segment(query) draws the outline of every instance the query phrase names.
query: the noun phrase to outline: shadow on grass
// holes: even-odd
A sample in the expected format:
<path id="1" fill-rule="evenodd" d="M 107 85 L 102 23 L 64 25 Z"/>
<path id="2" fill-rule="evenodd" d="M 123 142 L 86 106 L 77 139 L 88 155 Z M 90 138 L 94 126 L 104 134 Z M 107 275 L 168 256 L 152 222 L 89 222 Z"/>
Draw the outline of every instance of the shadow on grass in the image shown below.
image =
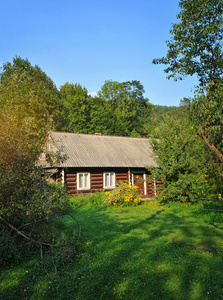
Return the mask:
<path id="1" fill-rule="evenodd" d="M 29 299 L 127 299 L 222 299 L 223 293 L 223 277 L 221 272 L 223 265 L 221 253 L 215 254 L 172 244 L 172 238 L 193 244 L 209 244 L 217 247 L 222 237 L 222 232 L 210 225 L 205 224 L 194 212 L 194 216 L 185 214 L 175 213 L 168 209 L 150 210 L 143 206 L 134 210 L 134 208 L 112 209 L 103 210 L 95 209 L 81 210 L 74 216 L 81 222 L 85 243 L 85 252 L 80 255 L 78 262 L 72 262 L 60 270 L 60 278 L 56 277 L 52 280 L 43 275 L 39 275 L 38 280 L 32 278 L 35 272 L 30 272 L 30 278 L 26 273 L 19 288 L 24 287 L 26 281 L 31 280 Z M 10 293 L 10 286 L 6 295 Z M 4 298 L 8 300 L 17 298 Z"/>

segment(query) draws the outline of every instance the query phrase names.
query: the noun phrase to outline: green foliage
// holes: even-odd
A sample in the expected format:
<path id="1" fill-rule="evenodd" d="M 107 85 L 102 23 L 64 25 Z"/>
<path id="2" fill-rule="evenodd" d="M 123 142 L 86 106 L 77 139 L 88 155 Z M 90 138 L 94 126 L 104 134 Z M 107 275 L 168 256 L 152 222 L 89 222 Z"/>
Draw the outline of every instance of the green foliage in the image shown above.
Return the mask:
<path id="1" fill-rule="evenodd" d="M 53 208 L 56 201 L 59 206 L 59 202 L 62 201 L 65 191 L 58 185 L 52 185 L 48 183 L 46 179 L 42 178 L 43 170 L 35 165 L 42 150 L 43 139 L 39 133 L 35 133 L 35 124 L 33 125 L 32 119 L 18 119 L 15 112 L 8 111 L 4 110 L 0 114 L 1 125 L 0 130 L 0 212 L 9 218 L 10 216 L 22 219 L 24 223 L 26 218 L 33 221 L 38 219 L 40 217 L 45 217 Z"/>
<path id="2" fill-rule="evenodd" d="M 218 185 L 222 180 L 223 147 L 222 140 L 223 125 L 222 102 L 222 98 L 223 90 L 222 86 L 223 62 L 222 58 L 223 40 L 223 0 L 213 0 L 196 1 L 190 0 L 180 0 L 179 3 L 181 10 L 177 17 L 180 21 L 172 26 L 170 32 L 171 38 L 167 43 L 168 49 L 166 57 L 159 59 L 154 59 L 152 63 L 169 65 L 164 71 L 170 74 L 167 78 L 173 78 L 182 80 L 184 76 L 197 74 L 199 80 L 201 89 L 197 91 L 197 94 L 191 103 L 188 101 L 190 118 L 197 133 L 209 149 L 213 155 L 210 154 L 207 160 L 209 164 L 209 175 L 212 175 L 213 186 Z"/>
<path id="3" fill-rule="evenodd" d="M 85 133 L 91 134 L 97 132 L 108 135 L 127 136 L 140 136 L 144 134 L 143 128 L 143 124 L 149 120 L 151 106 L 146 98 L 143 97 L 144 89 L 140 82 L 138 81 L 125 82 L 121 83 L 114 81 L 106 81 L 98 93 L 98 96 L 94 98 L 88 95 L 87 90 L 79 84 L 72 84 L 66 83 L 61 87 L 60 91 L 61 111 L 57 111 L 55 118 L 57 121 L 56 129 L 62 131 Z"/>
<path id="4" fill-rule="evenodd" d="M 206 181 L 206 185 L 203 188 L 200 195 L 202 197 L 209 199 L 223 200 L 223 188 L 222 181 L 220 184 L 216 185 L 211 182 L 212 177 L 210 178 L 209 178 L 210 176 L 206 174 L 204 176 Z"/>
<path id="5" fill-rule="evenodd" d="M 111 206 L 121 206 L 136 205 L 141 203 L 141 199 L 139 195 L 138 188 L 137 186 L 133 185 L 134 186 L 129 186 L 128 182 L 124 182 L 120 181 L 117 185 L 116 188 L 108 192 L 100 191 L 86 195 L 80 195 L 70 200 L 70 201 L 80 205 L 89 206 L 89 205 L 95 207 L 93 206 L 101 207 L 105 208 Z"/>
<path id="6" fill-rule="evenodd" d="M 93 113 L 92 123 L 94 127 L 95 132 L 101 133 L 105 135 L 119 135 L 122 130 L 123 127 L 120 120 L 117 120 L 116 114 L 114 110 L 110 107 L 107 104 L 104 100 L 100 99 L 99 98 L 98 104 L 95 111 Z"/>
<path id="7" fill-rule="evenodd" d="M 0 207 L 0 211 L 16 211 L 24 200 L 25 192 L 23 188 L 26 181 L 30 181 L 30 175 L 31 171 L 34 167 L 33 164 L 37 159 L 40 153 L 42 139 L 38 133 L 33 132 L 34 127 L 32 120 L 26 120 L 24 121 L 14 116 L 14 112 L 1 111 L 0 116 L 1 123 L 0 132 L 0 200 L 1 198 Z M 10 198 L 17 197 L 16 203 Z"/>
<path id="8" fill-rule="evenodd" d="M 56 125 L 56 129 L 62 131 L 84 133 L 94 133 L 92 123 L 93 113 L 95 109 L 95 103 L 93 97 L 89 96 L 86 88 L 84 88 L 79 84 L 73 84 L 65 83 L 60 89 L 60 95 L 62 103 L 62 108 L 60 112 L 58 112 L 57 119 L 60 122 Z"/>
<path id="9" fill-rule="evenodd" d="M 62 239 L 57 237 L 56 223 L 52 219 L 66 213 L 70 210 L 65 189 L 59 184 L 50 184 L 48 181 L 48 175 L 39 165 L 39 159 L 42 152 L 47 130 L 49 130 L 49 125 L 46 121 L 46 113 L 50 113 L 56 108 L 57 92 L 51 80 L 37 67 L 32 67 L 28 61 L 15 58 L 12 66 L 9 62 L 3 66 L 3 72 L 0 79 L 0 105 L 1 109 L 0 114 L 0 229 L 5 240 L 4 251 L 9 254 L 3 255 L 2 264 L 9 261 L 15 261 L 20 257 L 24 257 L 21 251 L 21 239 L 26 240 L 27 244 L 31 242 L 43 252 L 42 247 L 48 245 L 61 246 L 65 247 L 63 243 L 67 237 L 66 233 Z M 70 244 L 73 251 L 76 238 Z M 20 242 L 16 236 L 16 235 L 20 236 Z M 42 263 L 44 257 L 41 253 Z"/>
<path id="10" fill-rule="evenodd" d="M 104 84 L 101 89 L 98 93 L 98 97 L 103 101 L 106 111 L 108 111 L 113 121 L 112 127 L 108 124 L 107 128 L 112 128 L 113 130 L 112 135 L 126 136 L 130 136 L 133 130 L 139 135 L 143 135 L 142 127 L 143 123 L 147 121 L 150 115 L 151 106 L 148 101 L 143 95 L 144 93 L 144 89 L 142 85 L 139 81 L 130 81 L 119 83 L 119 82 L 107 80 Z M 106 125 L 107 125 L 108 120 L 103 119 Z"/>
<path id="11" fill-rule="evenodd" d="M 25 245 L 24 241 L 23 244 L 20 239 L 19 239 L 6 228 L 0 224 L 0 241 L 1 245 L 0 250 L 0 267 L 5 266 L 20 261 L 22 257 L 22 248 L 23 250 Z"/>
<path id="12" fill-rule="evenodd" d="M 110 205 L 125 205 L 123 206 L 134 205 L 139 204 L 141 201 L 138 190 L 138 187 L 134 185 L 130 186 L 128 182 L 124 182 L 120 181 L 116 188 L 109 192 L 107 192 L 108 197 L 106 200 L 106 202 Z"/>
<path id="13" fill-rule="evenodd" d="M 156 137 L 156 129 L 163 120 L 164 117 L 165 119 L 165 115 L 173 115 L 178 118 L 185 118 L 184 108 L 183 107 L 179 107 L 171 106 L 171 107 L 156 105 L 152 105 L 151 114 L 150 119 L 148 123 L 144 123 L 143 128 L 144 131 L 148 137 Z"/>
<path id="14" fill-rule="evenodd" d="M 164 188 L 159 198 L 163 201 L 178 201 L 183 202 L 194 201 L 198 199 L 197 193 L 200 191 L 205 184 L 205 180 L 204 175 L 206 170 L 205 163 L 205 159 L 207 155 L 203 144 L 196 135 L 189 121 L 185 117 L 180 119 L 175 116 L 166 115 L 158 128 L 156 128 L 156 138 L 159 139 L 153 141 L 155 156 L 160 169 L 152 170 L 157 179 L 161 179 L 164 184 Z"/>
<path id="15" fill-rule="evenodd" d="M 107 197 L 106 193 L 103 191 L 96 191 L 95 193 L 91 193 L 86 195 L 82 194 L 78 194 L 80 195 L 74 197 L 70 197 L 70 205 L 78 206 L 82 206 L 86 207 L 90 206 L 107 207 L 107 205 L 105 201 Z"/>
<path id="16" fill-rule="evenodd" d="M 177 16 L 179 22 L 172 25 L 170 32 L 171 36 L 170 40 L 166 42 L 168 47 L 168 51 L 166 57 L 153 60 L 154 63 L 166 64 L 170 66 L 164 71 L 171 74 L 167 78 L 182 79 L 184 76 L 197 74 L 201 85 L 208 85 L 211 80 L 218 81 L 222 76 L 223 63 L 222 58 L 222 50 L 223 32 L 222 28 L 223 20 L 223 0 L 204 0 L 200 1 L 186 0 L 179 0 L 180 13 Z"/>
<path id="17" fill-rule="evenodd" d="M 222 103 L 223 95 L 223 83 L 217 83 L 215 84 L 211 84 L 208 89 L 202 90 L 200 92 L 193 100 L 189 108 L 190 117 L 192 122 L 200 136 L 207 140 L 212 146 L 213 144 L 215 148 L 219 150 L 219 155 L 221 155 L 223 160 L 223 141 L 222 137 L 223 127 L 223 107 Z"/>
<path id="18" fill-rule="evenodd" d="M 107 197 L 106 193 L 102 191 L 98 191 L 94 193 L 92 193 L 84 197 L 84 202 L 90 205 L 96 206 L 100 206 L 103 207 L 107 206 L 105 201 Z"/>
<path id="19" fill-rule="evenodd" d="M 136 205 L 141 203 L 141 199 L 139 195 L 138 188 L 137 186 L 133 185 L 134 186 L 129 186 L 128 182 L 124 182 L 120 181 L 117 185 L 116 188 L 108 192 L 100 191 L 86 195 L 81 194 L 74 198 L 73 197 L 70 199 L 71 205 L 75 202 L 75 205 L 82 205 L 85 207 L 89 206 L 94 207 L 98 207 L 105 208 L 111 206 L 121 206 Z"/>
<path id="20" fill-rule="evenodd" d="M 223 0 L 213 0 L 198 1 L 188 0 L 182 0 L 178 2 L 181 10 L 177 16 L 179 23 L 173 24 L 171 31 L 171 40 L 167 41 L 168 51 L 166 57 L 159 59 L 153 59 L 154 63 L 170 65 L 164 71 L 171 74 L 167 78 L 182 79 L 184 76 L 197 74 L 201 87 L 208 87 L 207 90 L 203 90 L 202 95 L 195 98 L 191 106 L 190 115 L 196 127 L 197 132 L 205 143 L 222 164 L 223 160 L 221 131 L 222 133 L 222 99 L 222 78 L 223 62 L 222 58 L 223 40 Z"/>
<path id="21" fill-rule="evenodd" d="M 9 110 L 14 111 L 14 115 L 24 120 L 32 118 L 37 128 L 41 133 L 41 129 L 46 128 L 47 116 L 53 114 L 59 107 L 59 94 L 53 81 L 37 66 L 33 67 L 28 60 L 24 60 L 19 57 L 13 58 L 13 63 L 8 62 L 3 65 L 2 72 L 0 75 L 0 108 L 3 109 L 8 108 Z"/>

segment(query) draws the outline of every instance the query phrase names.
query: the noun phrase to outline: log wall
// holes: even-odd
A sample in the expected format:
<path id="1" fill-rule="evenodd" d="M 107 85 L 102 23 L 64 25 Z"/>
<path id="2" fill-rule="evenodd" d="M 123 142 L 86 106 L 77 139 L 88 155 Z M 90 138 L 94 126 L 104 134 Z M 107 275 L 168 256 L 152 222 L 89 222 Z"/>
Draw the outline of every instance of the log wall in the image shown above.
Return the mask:
<path id="1" fill-rule="evenodd" d="M 71 195 L 86 194 L 93 193 L 97 191 L 101 191 L 104 190 L 103 187 L 103 173 L 106 172 L 115 172 L 116 176 L 116 184 L 120 181 L 127 182 L 129 179 L 129 171 L 127 168 L 107 169 L 106 170 L 102 168 L 91 168 L 93 169 L 87 168 L 66 168 L 65 171 L 65 183 L 67 187 L 68 191 Z M 88 190 L 77 190 L 77 173 L 80 172 L 89 172 L 90 174 L 90 189 Z M 153 179 L 151 175 L 147 173 L 146 177 L 147 179 L 147 198 L 152 198 L 154 195 L 154 183 Z M 157 190 L 158 190 L 162 183 L 159 180 L 156 184 Z M 61 177 L 60 175 L 60 179 L 61 181 Z"/>

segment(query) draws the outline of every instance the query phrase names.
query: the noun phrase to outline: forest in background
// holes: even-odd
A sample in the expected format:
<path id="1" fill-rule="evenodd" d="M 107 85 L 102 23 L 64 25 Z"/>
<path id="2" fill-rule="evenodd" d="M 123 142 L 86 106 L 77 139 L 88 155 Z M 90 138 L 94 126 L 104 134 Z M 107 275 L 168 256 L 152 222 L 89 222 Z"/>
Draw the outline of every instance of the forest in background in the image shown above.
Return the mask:
<path id="1" fill-rule="evenodd" d="M 221 98 L 222 90 L 220 83 L 218 88 L 208 92 L 210 101 L 205 100 L 207 95 L 204 88 L 194 99 L 182 98 L 179 107 L 153 105 L 144 95 L 144 88 L 140 81 L 135 80 L 123 82 L 109 80 L 105 81 L 97 95 L 93 97 L 89 94 L 87 89 L 78 83 L 66 83 L 58 89 L 52 80 L 37 66 L 32 66 L 28 59 L 23 59 L 15 56 L 12 63 L 8 62 L 4 64 L 0 79 L 0 99 L 2 130 L 1 139 L 7 139 L 9 149 L 14 144 L 19 150 L 21 146 L 17 147 L 15 140 L 20 143 L 15 135 L 26 137 L 31 149 L 35 143 L 31 156 L 34 163 L 42 149 L 42 144 L 49 130 L 89 134 L 100 133 L 104 135 L 139 137 L 147 137 L 151 139 L 158 164 L 162 168 L 150 171 L 163 180 L 165 189 L 161 195 L 164 201 L 175 201 L 188 202 L 198 198 L 202 190 L 207 190 L 206 194 L 214 194 L 221 198 L 222 188 L 222 162 L 221 158 L 223 146 L 222 134 L 223 130 Z M 2 143 L 2 162 L 6 162 L 4 153 L 10 153 L 6 143 Z M 16 154 L 12 153 L 7 166 L 9 170 Z"/>
<path id="2" fill-rule="evenodd" d="M 13 59 L 13 63 L 6 63 L 3 67 L 3 72 L 1 77 L 1 81 L 4 87 L 1 91 L 1 107 L 6 106 L 16 111 L 18 109 L 25 119 L 27 116 L 32 117 L 41 122 L 43 126 L 50 122 L 51 130 L 79 133 L 92 134 L 100 132 L 105 135 L 128 136 L 145 137 L 149 136 L 155 127 L 160 116 L 171 110 L 177 111 L 177 107 L 169 107 L 150 104 L 150 100 L 144 97 L 144 88 L 140 81 L 134 80 L 120 83 L 116 81 L 109 80 L 105 81 L 97 95 L 93 97 L 89 94 L 87 89 L 78 83 L 66 83 L 58 89 L 52 80 L 37 66 L 32 66 L 28 60 L 17 57 Z"/>

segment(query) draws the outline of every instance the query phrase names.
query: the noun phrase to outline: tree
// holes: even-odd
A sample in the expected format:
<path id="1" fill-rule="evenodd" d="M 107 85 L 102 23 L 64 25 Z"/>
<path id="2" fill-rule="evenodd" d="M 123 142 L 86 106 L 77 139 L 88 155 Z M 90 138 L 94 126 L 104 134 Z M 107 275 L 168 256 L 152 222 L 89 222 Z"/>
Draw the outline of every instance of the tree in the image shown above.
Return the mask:
<path id="1" fill-rule="evenodd" d="M 58 228 L 61 224 L 58 218 L 64 215 L 68 215 L 75 220 L 70 214 L 70 208 L 66 191 L 64 187 L 60 184 L 52 184 L 47 180 L 49 175 L 38 163 L 39 157 L 43 150 L 43 139 L 40 134 L 32 130 L 35 128 L 35 123 L 32 118 L 24 120 L 20 118 L 12 111 L 5 108 L 0 114 L 0 221 L 1 243 L 4 239 L 10 243 L 4 247 L 10 255 L 6 255 L 0 250 L 1 259 L 0 264 L 12 262 L 8 259 L 22 257 L 22 253 L 16 254 L 20 246 L 17 247 L 16 238 L 21 237 L 20 241 L 27 249 L 27 241 L 31 244 L 39 248 L 42 262 L 44 267 L 48 264 L 50 259 L 52 268 L 56 267 L 54 259 L 58 257 L 69 259 L 64 253 L 69 253 L 69 257 L 76 251 L 76 242 L 78 238 L 78 230 L 74 230 L 72 236 L 62 233 L 60 237 Z M 48 257 L 48 261 L 46 261 L 43 254 L 46 247 L 52 250 Z M 12 249 L 10 245 L 15 245 Z M 48 265 L 48 271 L 50 266 Z"/>
<path id="2" fill-rule="evenodd" d="M 212 106 L 216 107 L 216 112 L 222 108 L 221 95 L 219 95 L 220 99 L 216 99 L 216 91 L 222 82 L 223 66 L 223 0 L 182 0 L 178 2 L 181 10 L 177 16 L 179 23 L 173 24 L 170 33 L 172 37 L 167 43 L 168 49 L 166 57 L 159 59 L 154 59 L 152 63 L 169 65 L 164 71 L 170 74 L 167 78 L 173 78 L 182 80 L 184 76 L 196 74 L 203 89 L 202 93 L 205 97 L 206 105 L 200 107 L 199 112 L 202 120 L 207 117 L 206 122 L 202 122 L 198 120 L 193 123 L 195 124 L 199 123 L 199 127 L 196 128 L 199 135 L 204 141 L 209 148 L 218 158 L 223 163 L 223 159 L 222 150 L 216 145 L 212 145 L 215 127 L 212 123 L 212 129 L 205 125 L 209 123 L 206 111 Z M 192 119 L 201 118 L 196 114 L 196 109 L 199 105 L 200 101 L 200 97 L 196 97 L 193 102 L 191 108 Z M 218 119 L 217 124 L 220 118 L 212 111 L 211 120 Z"/>
<path id="3" fill-rule="evenodd" d="M 50 184 L 47 179 L 47 174 L 39 164 L 39 158 L 44 149 L 44 145 L 46 133 L 49 129 L 46 119 L 46 112 L 52 113 L 56 106 L 53 100 L 57 96 L 56 89 L 51 94 L 50 85 L 53 89 L 53 84 L 50 80 L 48 85 L 48 78 L 43 74 L 41 70 L 32 67 L 28 61 L 24 61 L 17 58 L 14 65 L 6 64 L 3 72 L 1 76 L 0 87 L 0 103 L 1 107 L 0 112 L 0 232 L 11 237 L 13 233 L 36 245 L 40 250 L 42 261 L 43 259 L 43 247 L 53 245 L 59 249 L 58 236 L 55 236 L 55 231 L 56 223 L 52 221 L 54 218 L 69 212 L 67 208 L 67 194 L 64 188 L 59 184 Z M 19 61 L 22 63 L 22 67 L 18 66 Z"/>
<path id="4" fill-rule="evenodd" d="M 169 49 L 166 56 L 160 59 L 154 59 L 152 63 L 160 63 L 169 65 L 169 67 L 165 69 L 165 72 L 171 74 L 167 78 L 182 79 L 184 76 L 197 74 L 199 80 L 201 85 L 205 86 L 209 84 L 210 80 L 215 82 L 222 78 L 222 70 L 223 66 L 222 53 L 223 25 L 223 0 L 199 0 L 195 1 L 191 0 L 180 0 L 179 3 L 181 10 L 177 17 L 180 20 L 179 23 L 173 24 L 170 33 L 172 35 L 171 39 L 166 42 Z"/>
<path id="5" fill-rule="evenodd" d="M 100 98 L 97 98 L 97 100 L 94 98 L 97 102 L 96 108 L 92 115 L 92 127 L 94 128 L 94 132 L 97 132 L 106 135 L 122 135 L 123 131 L 123 125 L 121 121 L 117 119 L 117 116 L 115 112 L 112 108 L 112 107 L 107 104 L 107 102 Z"/>
<path id="6" fill-rule="evenodd" d="M 148 121 L 143 123 L 143 130 L 146 134 L 146 136 L 151 137 L 155 134 L 155 130 L 156 128 L 162 121 L 165 114 L 171 114 L 176 115 L 180 117 L 181 112 L 181 108 L 173 106 L 167 107 L 169 106 L 151 105 L 151 109 L 150 116 Z"/>
<path id="7" fill-rule="evenodd" d="M 141 135 L 143 123 L 148 116 L 150 111 L 150 105 L 147 99 L 143 97 L 144 91 L 143 87 L 139 81 L 128 81 L 120 83 L 115 81 L 107 80 L 104 84 L 101 89 L 98 93 L 98 97 L 105 103 L 106 109 L 114 114 L 115 122 L 116 126 L 115 131 L 112 133 L 116 135 L 130 136 L 132 131 L 133 131 Z"/>
<path id="8" fill-rule="evenodd" d="M 205 166 L 207 155 L 205 148 L 202 142 L 195 133 L 187 117 L 181 112 L 182 114 L 180 118 L 178 116 L 169 114 L 164 115 L 162 120 L 155 130 L 155 138 L 153 142 L 154 153 L 158 164 L 160 167 L 153 170 L 152 171 L 157 178 L 162 180 L 164 184 L 162 188 L 161 197 L 164 201 L 178 201 L 183 202 L 194 201 L 198 196 L 197 194 L 205 184 L 205 179 L 204 174 L 206 174 L 207 169 Z"/>
<path id="9" fill-rule="evenodd" d="M 198 134 L 203 140 L 212 153 L 214 153 L 217 160 L 223 163 L 223 137 L 222 139 L 223 131 L 223 83 L 219 82 L 214 85 L 214 87 L 210 87 L 209 92 L 205 90 L 200 92 L 192 101 L 191 105 L 189 106 L 189 110 L 190 118 L 197 131 Z"/>
<path id="10" fill-rule="evenodd" d="M 7 106 L 10 109 L 15 111 L 18 117 L 23 119 L 30 118 L 34 118 L 36 127 L 40 129 L 46 127 L 47 120 L 47 116 L 53 114 L 59 107 L 59 94 L 55 85 L 51 79 L 37 66 L 32 66 L 30 62 L 26 59 L 22 59 L 19 57 L 15 57 L 12 63 L 8 62 L 3 65 L 2 72 L 0 75 L 0 108 L 2 109 Z"/>
<path id="11" fill-rule="evenodd" d="M 79 84 L 75 84 L 65 83 L 60 89 L 60 95 L 62 103 L 61 113 L 60 111 L 58 118 L 60 120 L 59 124 L 56 128 L 58 130 L 71 132 L 86 133 L 90 134 L 94 133 L 94 129 L 92 125 L 92 116 L 96 106 L 95 103 L 94 98 L 88 95 L 87 89 Z"/>
<path id="12" fill-rule="evenodd" d="M 132 101 L 129 96 L 127 89 L 123 83 L 121 83 L 114 81 L 107 80 L 104 84 L 101 89 L 102 90 L 98 92 L 99 99 L 100 97 L 106 104 L 106 109 L 109 111 L 114 111 L 115 121 L 116 125 L 115 132 L 112 134 L 116 135 L 125 136 L 129 134 L 132 119 L 135 114 L 135 111 L 132 111 Z"/>

